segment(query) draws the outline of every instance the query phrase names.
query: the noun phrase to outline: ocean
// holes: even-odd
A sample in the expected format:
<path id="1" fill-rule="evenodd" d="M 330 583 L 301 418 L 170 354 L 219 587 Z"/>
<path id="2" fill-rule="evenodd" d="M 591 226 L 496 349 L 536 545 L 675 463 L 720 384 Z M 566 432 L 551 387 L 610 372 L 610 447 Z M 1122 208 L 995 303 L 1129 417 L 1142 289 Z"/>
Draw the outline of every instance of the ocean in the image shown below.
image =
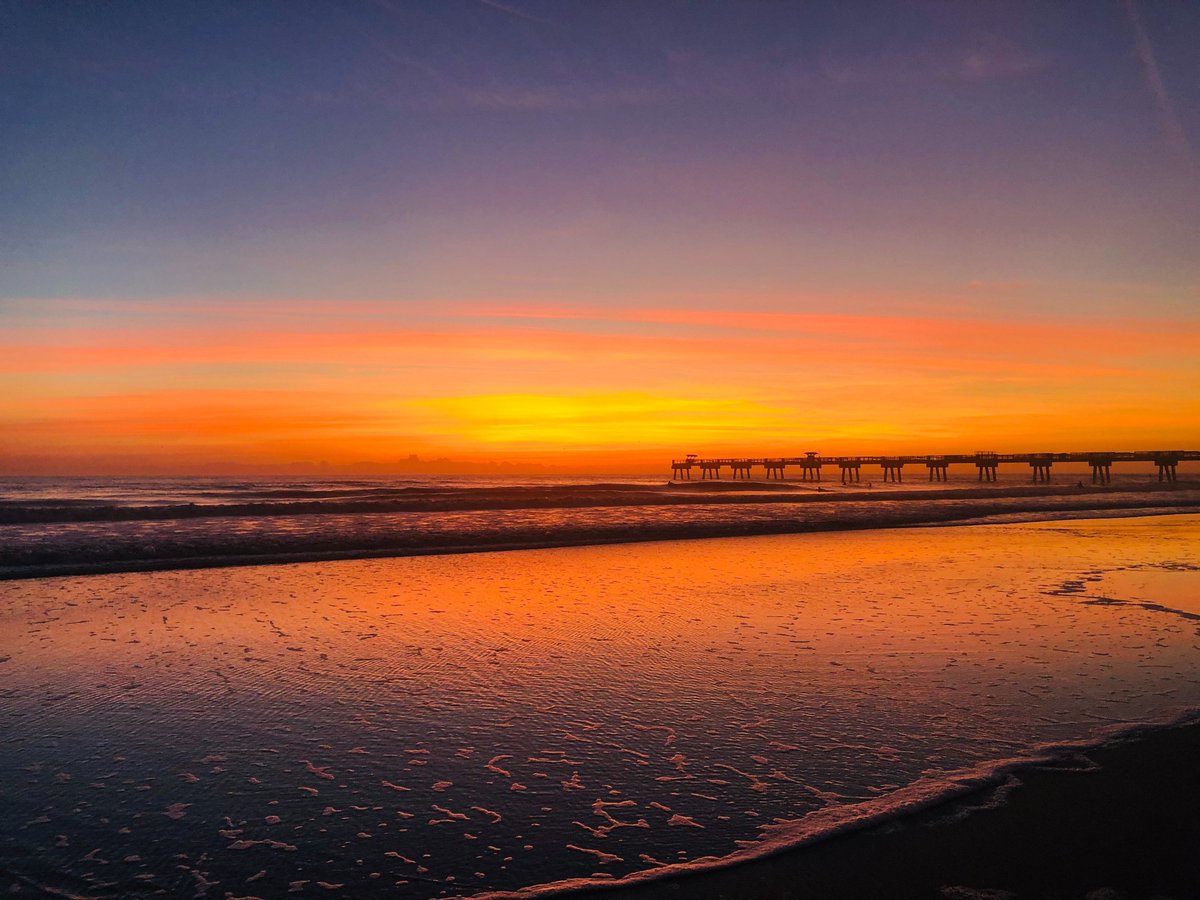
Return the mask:
<path id="1" fill-rule="evenodd" d="M 318 895 L 424 897 L 527 895 L 730 863 L 997 783 L 1012 762 L 1069 753 L 1134 729 L 1190 719 L 1200 707 L 1200 515 L 1121 517 L 920 528 L 884 528 L 467 553 L 31 578 L 0 581 L 0 889 L 81 897 Z M 188 483 L 148 482 L 135 497 L 127 485 L 30 489 L 8 509 L 129 509 L 218 508 L 220 516 L 103 518 L 5 524 L 3 530 L 174 527 L 301 520 L 305 542 L 342 517 L 382 516 L 370 534 L 439 516 L 486 515 L 491 528 L 511 514 L 570 518 L 578 509 L 559 505 L 436 512 L 226 514 L 258 504 L 400 502 L 429 485 Z M 981 500 L 795 500 L 582 507 L 586 516 L 734 515 L 760 508 L 778 517 L 817 507 L 983 502 Z M 500 484 L 505 496 L 596 493 L 595 485 Z M 446 495 L 495 488 L 452 485 Z M 998 500 L 1025 502 L 1015 486 Z"/>
<path id="2" fill-rule="evenodd" d="M 547 547 L 667 539 L 788 533 L 968 521 L 1002 521 L 1123 511 L 1200 511 L 1200 490 L 1185 483 L 1158 485 L 1143 474 L 1119 474 L 1111 485 L 1095 486 L 1066 474 L 1050 485 L 1030 485 L 1027 477 L 1013 471 L 996 484 L 980 485 L 968 477 L 948 483 L 861 484 L 733 481 L 674 483 L 644 476 L 491 478 L 484 477 L 334 480 L 187 478 L 125 479 L 47 478 L 0 478 L 0 578 L 380 556 L 487 549 Z"/>

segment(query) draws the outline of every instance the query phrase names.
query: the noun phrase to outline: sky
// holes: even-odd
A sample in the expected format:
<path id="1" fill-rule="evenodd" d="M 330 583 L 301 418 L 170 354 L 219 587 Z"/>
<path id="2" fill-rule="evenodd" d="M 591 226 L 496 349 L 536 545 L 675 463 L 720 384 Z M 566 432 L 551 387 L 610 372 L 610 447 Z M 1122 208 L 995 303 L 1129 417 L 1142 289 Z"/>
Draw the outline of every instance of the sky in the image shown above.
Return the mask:
<path id="1" fill-rule="evenodd" d="M 1200 446 L 1200 20 L 1200 5 L 1187 2 L 570 2 L 523 0 L 52 3 L 0 0 L 0 474 L 142 474 L 235 471 L 402 471 L 409 457 L 600 472 L 657 471 L 685 453 L 741 455 L 1189 448 Z"/>

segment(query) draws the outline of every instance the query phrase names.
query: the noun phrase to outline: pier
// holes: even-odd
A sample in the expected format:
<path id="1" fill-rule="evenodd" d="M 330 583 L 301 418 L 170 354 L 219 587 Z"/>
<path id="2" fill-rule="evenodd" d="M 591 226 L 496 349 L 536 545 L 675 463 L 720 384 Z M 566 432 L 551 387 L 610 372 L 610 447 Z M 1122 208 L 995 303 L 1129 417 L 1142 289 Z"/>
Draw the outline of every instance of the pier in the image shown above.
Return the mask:
<path id="1" fill-rule="evenodd" d="M 1156 451 L 1125 451 L 1001 453 L 984 451 L 968 454 L 910 455 L 894 456 L 839 456 L 825 457 L 814 451 L 795 457 L 732 457 L 710 458 L 691 455 L 671 463 L 673 478 L 692 481 L 692 470 L 699 470 L 701 480 L 720 480 L 722 469 L 729 469 L 732 479 L 751 480 L 753 468 L 762 468 L 765 480 L 785 480 L 789 468 L 804 482 L 822 481 L 822 468 L 838 469 L 842 484 L 860 482 L 863 466 L 879 466 L 883 482 L 902 482 L 905 465 L 927 469 L 929 481 L 946 482 L 952 464 L 975 467 L 979 482 L 995 482 L 1000 464 L 1015 464 L 1028 466 L 1032 483 L 1050 483 L 1053 465 L 1057 463 L 1085 463 L 1091 467 L 1093 484 L 1111 483 L 1111 466 L 1119 462 L 1148 462 L 1156 466 L 1159 482 L 1177 481 L 1177 469 L 1179 462 L 1200 460 L 1200 450 L 1160 450 Z"/>

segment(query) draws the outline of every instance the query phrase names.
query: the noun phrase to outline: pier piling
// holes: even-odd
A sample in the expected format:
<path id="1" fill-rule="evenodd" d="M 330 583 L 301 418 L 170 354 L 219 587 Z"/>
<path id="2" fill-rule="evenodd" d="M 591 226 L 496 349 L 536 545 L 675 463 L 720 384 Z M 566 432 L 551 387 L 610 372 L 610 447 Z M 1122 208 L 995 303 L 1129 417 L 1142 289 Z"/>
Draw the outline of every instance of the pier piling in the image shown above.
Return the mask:
<path id="1" fill-rule="evenodd" d="M 1053 454 L 1032 454 L 1028 464 L 1032 470 L 1032 481 L 1035 483 L 1050 483 L 1050 471 L 1053 459 Z"/>
<path id="2" fill-rule="evenodd" d="M 990 482 L 994 482 L 997 480 L 998 458 L 998 454 L 992 451 L 980 451 L 975 454 L 975 462 L 979 472 L 979 481 Z"/>
<path id="3" fill-rule="evenodd" d="M 1088 462 L 1092 469 L 1092 484 L 1106 484 L 1111 483 L 1111 469 L 1112 457 L 1102 456 L 1090 456 Z"/>
<path id="4" fill-rule="evenodd" d="M 1157 456 L 1154 461 L 1158 469 L 1158 482 L 1166 481 L 1171 482 L 1177 481 L 1177 466 L 1179 459 L 1173 456 Z"/>

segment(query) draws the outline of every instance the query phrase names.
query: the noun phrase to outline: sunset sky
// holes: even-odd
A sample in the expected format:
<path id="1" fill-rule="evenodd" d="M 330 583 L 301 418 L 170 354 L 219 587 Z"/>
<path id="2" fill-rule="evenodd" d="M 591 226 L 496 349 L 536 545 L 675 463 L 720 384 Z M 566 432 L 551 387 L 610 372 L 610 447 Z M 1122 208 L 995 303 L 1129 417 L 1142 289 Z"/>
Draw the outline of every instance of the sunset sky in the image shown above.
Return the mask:
<path id="1" fill-rule="evenodd" d="M 500 459 L 600 472 L 664 469 L 672 455 L 1197 447 L 1200 436 L 1200 3 L 570 3 L 536 0 L 45 3 L 0 3 L 0 473 L 179 473 L 366 464 L 380 470 L 413 454 L 465 461 Z"/>

